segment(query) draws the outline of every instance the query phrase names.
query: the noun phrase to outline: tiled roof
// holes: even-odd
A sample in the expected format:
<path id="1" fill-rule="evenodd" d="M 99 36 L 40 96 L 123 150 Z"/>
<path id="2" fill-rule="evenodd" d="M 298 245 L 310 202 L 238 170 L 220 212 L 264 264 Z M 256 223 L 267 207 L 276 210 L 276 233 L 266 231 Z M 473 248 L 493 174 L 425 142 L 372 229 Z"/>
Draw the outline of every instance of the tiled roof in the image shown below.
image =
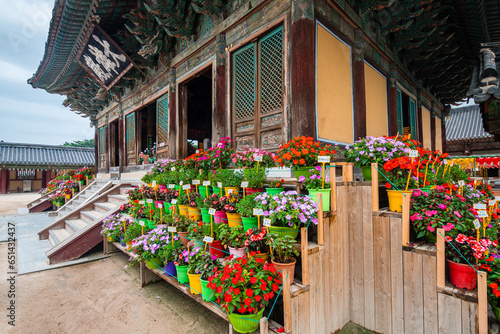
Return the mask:
<path id="1" fill-rule="evenodd" d="M 53 167 L 76 166 L 93 166 L 95 162 L 94 148 L 89 148 L 47 145 L 29 144 L 14 143 L 0 142 L 0 167 L 4 166 L 49 166 Z"/>
<path id="2" fill-rule="evenodd" d="M 494 136 L 486 132 L 484 129 L 482 118 L 479 105 L 472 105 L 458 108 L 451 109 L 450 114 L 450 120 L 446 121 L 446 140 L 449 141 L 462 140 L 485 139 L 494 138 Z"/>

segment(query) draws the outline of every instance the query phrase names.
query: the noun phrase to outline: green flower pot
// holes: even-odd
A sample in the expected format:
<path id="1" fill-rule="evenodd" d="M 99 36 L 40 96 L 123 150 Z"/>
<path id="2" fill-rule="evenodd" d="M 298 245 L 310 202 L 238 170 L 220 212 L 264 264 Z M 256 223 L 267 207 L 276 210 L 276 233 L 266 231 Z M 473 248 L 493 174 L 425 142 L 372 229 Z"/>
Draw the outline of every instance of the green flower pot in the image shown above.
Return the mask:
<path id="1" fill-rule="evenodd" d="M 323 211 L 329 211 L 330 209 L 330 196 L 331 190 L 332 189 L 329 188 L 325 189 L 309 189 L 309 196 L 316 204 L 317 200 L 317 194 L 322 194 Z"/>
<path id="2" fill-rule="evenodd" d="M 180 283 L 185 283 L 185 284 L 189 283 L 189 278 L 187 273 L 188 269 L 188 265 L 184 265 L 180 266 L 179 265 L 175 265 L 177 272 L 177 278 Z"/>
<path id="3" fill-rule="evenodd" d="M 369 166 L 361 166 L 361 171 L 365 181 L 372 181 L 372 178 L 371 165 L 367 165 Z M 378 181 L 382 182 L 386 180 L 382 171 L 380 163 L 378 168 L 379 170 L 378 177 Z"/>
<path id="4" fill-rule="evenodd" d="M 299 232 L 298 228 L 296 224 L 295 223 L 293 227 L 284 227 L 270 226 L 269 228 L 269 232 L 278 234 L 279 237 L 284 237 L 285 235 L 289 235 L 295 239 L 297 238 Z"/>
<path id="5" fill-rule="evenodd" d="M 212 189 L 213 189 L 213 193 L 224 196 L 224 192 L 221 188 L 213 186 Z"/>
<path id="6" fill-rule="evenodd" d="M 203 222 L 205 223 L 209 223 L 211 222 L 211 218 L 209 217 L 212 216 L 208 213 L 209 209 L 201 209 L 202 219 Z"/>
<path id="7" fill-rule="evenodd" d="M 266 188 L 266 193 L 270 194 L 271 195 L 278 194 L 282 192 L 283 190 L 284 192 L 284 188 Z"/>
<path id="8" fill-rule="evenodd" d="M 201 197 L 206 198 L 210 196 L 212 192 L 212 187 L 210 186 L 204 186 L 200 185 L 198 188 L 199 192 L 201 196 Z"/>
<path id="9" fill-rule="evenodd" d="M 420 188 L 421 191 L 427 193 L 429 193 L 431 191 L 431 187 L 429 186 L 427 187 Z"/>
<path id="10" fill-rule="evenodd" d="M 202 299 L 205 301 L 211 301 L 215 300 L 215 291 L 207 287 L 209 281 L 204 280 L 200 278 L 202 290 Z"/>
<path id="11" fill-rule="evenodd" d="M 204 243 L 202 239 L 199 239 L 201 240 L 195 239 L 194 242 L 194 247 L 197 248 L 201 248 L 199 249 L 204 250 L 205 246 L 205 241 Z"/>
<path id="12" fill-rule="evenodd" d="M 163 263 L 161 259 L 162 258 L 156 257 L 145 261 L 148 268 L 153 269 L 162 269 L 163 267 Z"/>
<path id="13" fill-rule="evenodd" d="M 243 227 L 245 232 L 252 228 L 253 229 L 258 227 L 258 218 L 256 217 L 242 217 L 241 220 L 242 218 Z"/>
<path id="14" fill-rule="evenodd" d="M 255 331 L 259 327 L 259 323 L 264 311 L 264 308 L 256 314 L 248 314 L 244 315 L 232 313 L 229 313 L 229 319 L 232 325 L 237 332 L 243 333 L 247 333 Z"/>
<path id="15" fill-rule="evenodd" d="M 312 174 L 308 171 L 311 169 L 313 169 L 316 167 L 314 166 L 301 166 L 303 167 L 299 167 L 293 168 L 293 172 L 296 179 L 298 180 L 300 176 L 303 176 L 307 178 Z"/>

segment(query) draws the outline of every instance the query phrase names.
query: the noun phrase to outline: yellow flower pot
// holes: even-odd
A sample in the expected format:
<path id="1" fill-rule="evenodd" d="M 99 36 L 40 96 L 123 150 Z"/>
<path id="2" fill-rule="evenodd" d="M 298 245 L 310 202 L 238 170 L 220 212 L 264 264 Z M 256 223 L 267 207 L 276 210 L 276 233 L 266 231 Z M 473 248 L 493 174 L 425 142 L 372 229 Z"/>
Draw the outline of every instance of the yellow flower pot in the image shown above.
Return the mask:
<path id="1" fill-rule="evenodd" d="M 188 207 L 187 205 L 178 205 L 179 213 L 179 214 L 184 216 L 187 217 L 189 216 Z"/>
<path id="2" fill-rule="evenodd" d="M 396 190 L 387 190 L 388 197 L 389 203 L 389 207 L 390 211 L 398 212 L 402 212 L 403 193 L 406 194 L 412 194 L 412 190 L 407 191 L 401 190 L 402 191 Z"/>
<path id="3" fill-rule="evenodd" d="M 197 207 L 188 207 L 188 212 L 189 218 L 190 218 L 195 221 L 199 221 L 202 220 L 201 210 Z"/>
<path id="4" fill-rule="evenodd" d="M 69 200 L 71 199 L 71 194 L 65 194 L 66 199 Z"/>
<path id="5" fill-rule="evenodd" d="M 228 223 L 229 227 L 235 227 L 239 225 L 241 226 L 243 225 L 241 215 L 237 213 L 227 213 L 227 215 Z"/>
<path id="6" fill-rule="evenodd" d="M 239 193 L 239 187 L 224 187 L 225 195 L 226 196 L 228 196 L 230 192 L 231 189 L 233 193 Z"/>
<path id="7" fill-rule="evenodd" d="M 193 294 L 200 294 L 202 288 L 200 278 L 201 274 L 191 274 L 188 272 L 189 281 L 190 287 L 190 292 Z"/>

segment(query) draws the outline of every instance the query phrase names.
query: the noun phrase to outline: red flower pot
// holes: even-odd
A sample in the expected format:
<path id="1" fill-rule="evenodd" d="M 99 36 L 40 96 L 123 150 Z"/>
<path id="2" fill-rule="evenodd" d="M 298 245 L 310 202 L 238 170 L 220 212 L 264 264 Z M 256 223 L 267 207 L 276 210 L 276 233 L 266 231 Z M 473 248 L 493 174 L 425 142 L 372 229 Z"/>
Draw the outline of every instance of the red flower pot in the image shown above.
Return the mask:
<path id="1" fill-rule="evenodd" d="M 168 187 L 165 185 L 159 185 L 159 189 L 160 191 L 164 191 L 168 190 Z"/>
<path id="2" fill-rule="evenodd" d="M 226 224 L 228 223 L 227 216 L 226 212 L 224 211 L 216 211 L 214 217 L 214 222 L 217 224 L 223 223 Z"/>
<path id="3" fill-rule="evenodd" d="M 246 194 L 249 195 L 255 193 L 260 193 L 264 192 L 264 188 L 246 188 Z"/>
<path id="4" fill-rule="evenodd" d="M 218 257 L 223 257 L 224 255 L 224 248 L 221 241 L 219 240 L 215 240 L 210 244 L 209 249 L 210 254 L 215 256 Z"/>
<path id="5" fill-rule="evenodd" d="M 449 271 L 451 284 L 459 288 L 471 290 L 475 289 L 477 285 L 477 274 L 475 270 L 470 265 L 466 264 L 457 263 L 449 260 L 447 260 Z"/>

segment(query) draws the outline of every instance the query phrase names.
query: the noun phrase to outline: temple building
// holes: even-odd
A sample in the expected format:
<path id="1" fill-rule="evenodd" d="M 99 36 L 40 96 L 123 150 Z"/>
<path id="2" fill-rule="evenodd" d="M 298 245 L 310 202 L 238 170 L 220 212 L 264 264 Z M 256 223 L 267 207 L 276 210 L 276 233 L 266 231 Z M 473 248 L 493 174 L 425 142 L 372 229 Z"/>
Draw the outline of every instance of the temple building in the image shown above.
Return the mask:
<path id="1" fill-rule="evenodd" d="M 328 143 L 347 144 L 363 136 L 409 134 L 429 148 L 446 151 L 445 120 L 452 104 L 463 101 L 471 82 L 472 67 L 480 63 L 480 43 L 495 39 L 498 33 L 480 22 L 497 22 L 493 11 L 484 11 L 484 5 L 469 1 L 293 0 L 214 0 L 160 1 L 56 0 L 44 56 L 35 74 L 27 81 L 34 87 L 65 96 L 64 106 L 90 120 L 96 131 L 96 166 L 101 177 L 110 177 L 139 169 L 139 153 L 156 146 L 159 158 L 184 158 L 198 148 L 206 148 L 223 137 L 230 136 L 239 150 L 254 146 L 274 152 L 292 137 L 306 135 Z M 478 12 L 483 13 L 481 19 L 464 20 Z"/>

